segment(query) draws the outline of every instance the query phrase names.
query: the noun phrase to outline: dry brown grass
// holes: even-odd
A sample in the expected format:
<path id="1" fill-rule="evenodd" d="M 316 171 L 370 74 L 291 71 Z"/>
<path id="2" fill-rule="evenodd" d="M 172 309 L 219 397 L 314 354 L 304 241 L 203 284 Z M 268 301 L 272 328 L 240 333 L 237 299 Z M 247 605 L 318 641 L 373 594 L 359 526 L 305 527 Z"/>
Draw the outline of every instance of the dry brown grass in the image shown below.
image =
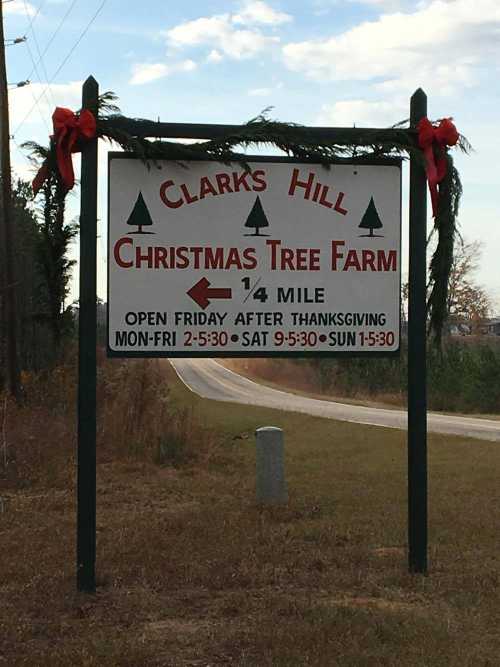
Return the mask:
<path id="1" fill-rule="evenodd" d="M 271 358 L 230 358 L 216 360 L 228 368 L 256 380 L 263 380 L 267 383 L 283 387 L 308 393 L 318 392 L 318 382 L 317 377 L 312 367 L 306 363 L 302 362 L 299 368 L 297 361 L 284 358 L 275 359 Z"/>
<path id="2" fill-rule="evenodd" d="M 191 396 L 168 369 L 157 363 L 153 372 L 134 362 L 125 371 L 117 364 L 105 376 L 121 379 L 112 391 L 100 384 L 101 432 L 98 471 L 97 569 L 99 586 L 95 597 L 74 592 L 74 435 L 70 426 L 59 427 L 63 442 L 52 448 L 53 412 L 36 413 L 44 422 L 29 422 L 28 413 L 23 414 L 22 440 L 13 441 L 13 414 L 9 415 L 8 432 L 16 452 L 16 475 L 2 476 L 4 509 L 0 516 L 0 664 L 10 666 L 139 666 L 235 665 L 253 667 L 412 665 L 496 665 L 499 652 L 498 470 L 500 451 L 495 444 L 441 436 L 430 438 L 431 499 L 431 576 L 412 576 L 406 573 L 405 449 L 403 432 L 337 423 L 305 416 L 203 401 Z M 269 422 L 285 428 L 290 501 L 287 507 L 268 509 L 255 506 L 253 430 Z M 164 375 L 168 378 L 167 415 L 189 410 L 189 437 L 202 449 L 167 467 L 152 463 L 156 447 L 143 440 L 144 451 L 138 446 L 145 428 L 156 438 L 159 431 L 156 397 L 163 395 L 146 387 Z M 151 410 L 138 432 L 126 419 L 119 420 L 129 403 L 124 394 Z M 45 448 L 33 464 L 30 460 L 29 423 L 43 432 Z M 123 427 L 127 442 L 114 435 Z"/>
<path id="3" fill-rule="evenodd" d="M 300 367 L 296 361 L 284 358 L 225 358 L 215 360 L 227 368 L 248 378 L 279 390 L 286 391 L 324 400 L 338 401 L 344 403 L 356 405 L 368 405 L 373 407 L 394 408 L 406 407 L 406 397 L 399 393 L 379 392 L 376 396 L 358 390 L 355 396 L 344 396 L 331 389 L 322 391 L 318 375 L 311 366 L 300 359 Z"/>

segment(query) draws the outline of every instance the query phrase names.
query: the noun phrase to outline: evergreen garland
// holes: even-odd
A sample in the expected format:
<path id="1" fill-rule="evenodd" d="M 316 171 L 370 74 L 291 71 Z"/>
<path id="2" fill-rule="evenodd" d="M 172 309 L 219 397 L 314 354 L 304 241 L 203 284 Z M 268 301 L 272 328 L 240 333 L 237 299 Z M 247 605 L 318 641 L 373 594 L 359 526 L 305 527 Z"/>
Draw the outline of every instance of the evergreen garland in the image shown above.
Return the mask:
<path id="1" fill-rule="evenodd" d="M 429 330 L 433 336 L 437 345 L 441 346 L 442 333 L 448 314 L 447 309 L 449 281 L 453 262 L 455 241 L 458 235 L 457 219 L 462 191 L 462 186 L 459 174 L 454 164 L 452 156 L 448 153 L 446 157 L 448 164 L 447 173 L 440 185 L 440 194 L 437 214 L 434 220 L 434 227 L 431 233 L 436 232 L 438 236 L 437 245 L 430 262 L 427 309 L 429 318 Z"/>
<path id="2" fill-rule="evenodd" d="M 192 159 L 209 159 L 227 164 L 236 162 L 248 168 L 248 156 L 234 151 L 239 147 L 246 149 L 263 145 L 274 146 L 289 156 L 301 160 L 319 163 L 328 168 L 333 163 L 343 159 L 360 162 L 364 160 L 383 157 L 414 157 L 425 165 L 423 153 L 418 146 L 416 130 L 409 127 L 409 120 L 386 129 L 355 132 L 354 139 L 352 129 L 338 128 L 334 141 L 320 141 L 304 126 L 270 120 L 267 110 L 224 137 L 190 144 L 160 140 L 150 140 L 137 136 L 137 123 L 152 123 L 142 119 L 131 119 L 122 115 L 115 103 L 117 96 L 110 91 L 100 95 L 98 107 L 97 135 L 150 164 L 160 160 L 174 160 L 180 163 Z M 448 167 L 447 175 L 440 185 L 439 208 L 433 224 L 438 236 L 437 246 L 430 263 L 428 294 L 429 330 L 437 344 L 441 344 L 442 332 L 447 316 L 447 297 L 455 241 L 458 234 L 457 218 L 462 189 L 459 175 L 450 154 L 446 152 Z M 43 163 L 53 178 L 58 178 L 55 144 L 52 139 Z M 63 206 L 65 193 L 63 188 L 44 187 L 43 194 L 56 199 L 59 206 Z M 461 135 L 458 145 L 461 150 L 468 153 L 471 145 Z M 32 150 L 35 145 L 28 143 L 25 147 Z"/>

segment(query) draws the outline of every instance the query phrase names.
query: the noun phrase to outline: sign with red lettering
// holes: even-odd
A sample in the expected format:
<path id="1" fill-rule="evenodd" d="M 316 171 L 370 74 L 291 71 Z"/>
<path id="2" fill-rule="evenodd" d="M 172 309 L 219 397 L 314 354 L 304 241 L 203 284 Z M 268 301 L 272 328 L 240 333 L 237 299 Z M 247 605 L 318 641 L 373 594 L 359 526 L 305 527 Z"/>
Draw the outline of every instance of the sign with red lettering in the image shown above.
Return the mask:
<path id="1" fill-rule="evenodd" d="M 401 211 L 401 162 L 394 160 L 334 164 L 329 167 L 281 158 L 249 158 L 248 163 L 226 165 L 212 161 L 163 161 L 149 166 L 123 153 L 109 154 L 108 304 L 108 351 L 111 356 L 262 356 L 397 352 L 400 335 Z"/>

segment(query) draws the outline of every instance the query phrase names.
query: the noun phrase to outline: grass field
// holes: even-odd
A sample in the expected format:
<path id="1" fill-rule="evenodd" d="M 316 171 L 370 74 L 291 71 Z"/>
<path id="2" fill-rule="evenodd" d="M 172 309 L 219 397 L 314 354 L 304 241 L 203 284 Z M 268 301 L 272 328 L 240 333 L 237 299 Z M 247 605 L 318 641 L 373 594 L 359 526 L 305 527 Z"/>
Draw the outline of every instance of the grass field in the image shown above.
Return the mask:
<path id="1" fill-rule="evenodd" d="M 406 435 L 400 431 L 316 419 L 308 416 L 200 400 L 188 392 L 165 366 L 176 410 L 188 410 L 200 451 L 191 461 L 181 439 L 172 445 L 169 457 L 176 466 L 158 466 L 135 449 L 101 446 L 98 454 L 97 595 L 76 594 L 74 581 L 75 481 L 74 442 L 56 439 L 53 452 L 36 449 L 35 434 L 25 435 L 22 446 L 32 446 L 40 471 L 2 480 L 0 511 L 0 665 L 53 666 L 187 666 L 230 665 L 263 667 L 417 665 L 498 666 L 500 651 L 499 550 L 499 487 L 500 451 L 499 444 L 432 435 L 429 442 L 430 498 L 430 574 L 426 577 L 408 575 L 406 559 Z M 254 504 L 255 427 L 277 425 L 285 430 L 289 506 L 267 510 Z M 39 427 L 49 431 L 55 425 L 39 422 Z"/>

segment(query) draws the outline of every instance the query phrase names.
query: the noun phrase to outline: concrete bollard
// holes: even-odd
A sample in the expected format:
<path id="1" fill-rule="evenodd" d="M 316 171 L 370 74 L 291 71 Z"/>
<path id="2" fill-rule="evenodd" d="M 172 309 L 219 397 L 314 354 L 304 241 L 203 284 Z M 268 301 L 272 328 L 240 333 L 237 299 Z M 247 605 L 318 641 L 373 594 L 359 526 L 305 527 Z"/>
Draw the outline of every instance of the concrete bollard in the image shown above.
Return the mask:
<path id="1" fill-rule="evenodd" d="M 258 503 L 269 504 L 286 504 L 288 500 L 284 468 L 284 444 L 283 431 L 276 427 L 263 427 L 256 430 L 256 498 Z"/>

